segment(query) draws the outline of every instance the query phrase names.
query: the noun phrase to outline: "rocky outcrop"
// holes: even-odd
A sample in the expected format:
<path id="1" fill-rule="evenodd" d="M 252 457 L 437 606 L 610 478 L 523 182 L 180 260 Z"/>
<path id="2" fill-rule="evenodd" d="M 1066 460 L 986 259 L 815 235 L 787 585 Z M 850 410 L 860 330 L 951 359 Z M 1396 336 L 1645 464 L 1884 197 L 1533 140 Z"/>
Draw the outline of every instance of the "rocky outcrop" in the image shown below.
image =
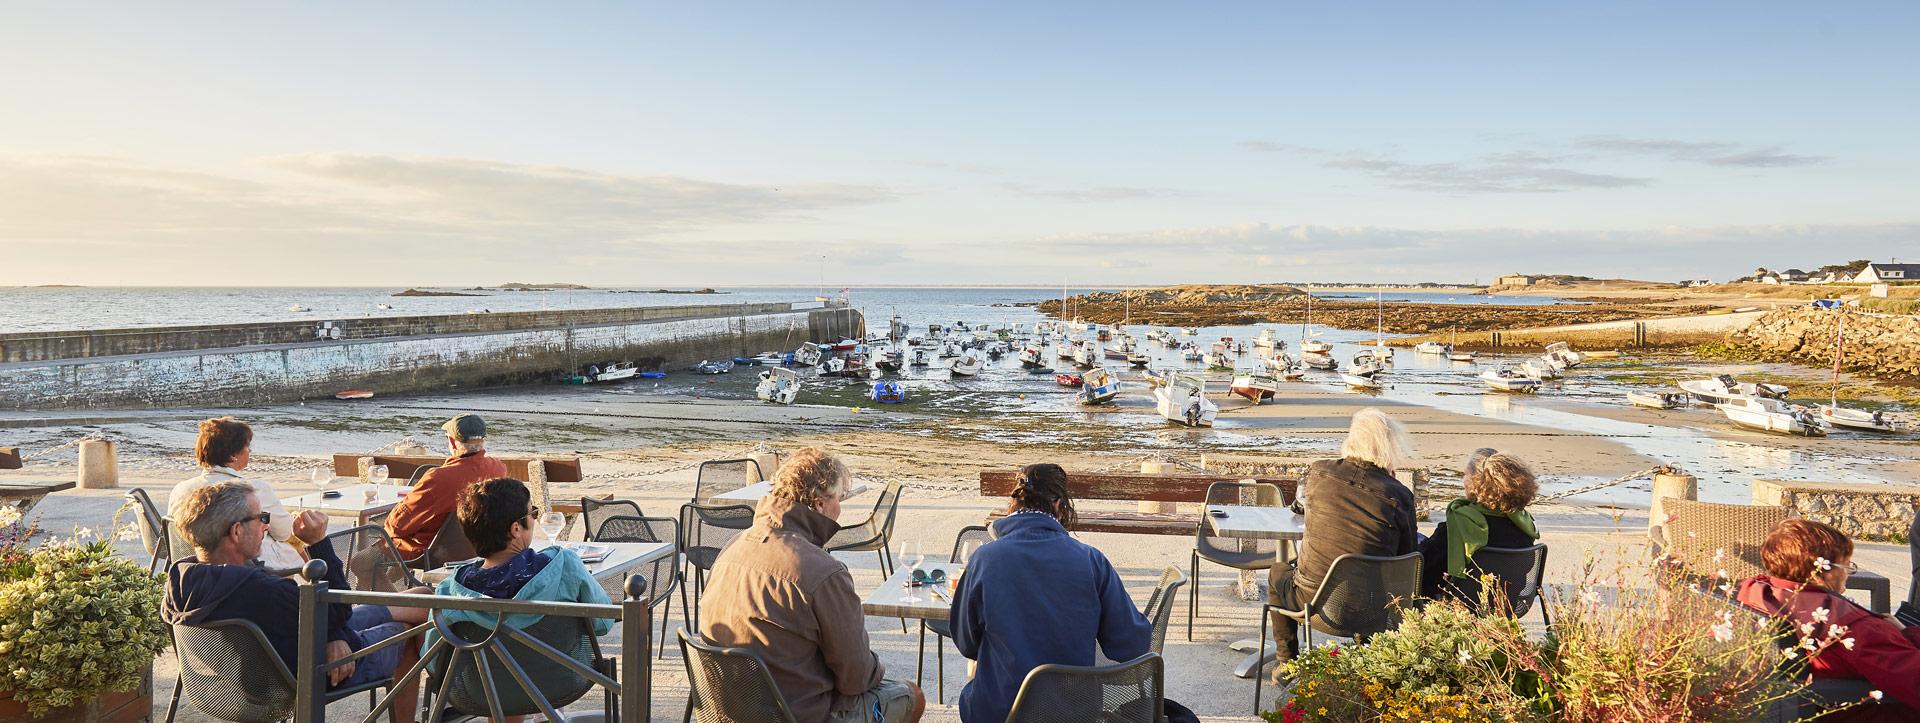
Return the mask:
<path id="1" fill-rule="evenodd" d="M 1069 298 L 1065 315 L 1058 299 L 1039 303 L 1039 312 L 1057 317 L 1078 317 L 1105 325 L 1129 319 L 1134 323 L 1197 327 L 1271 323 L 1296 324 L 1306 320 L 1307 295 L 1295 287 L 1280 285 L 1190 285 L 1094 293 Z M 1699 312 L 1699 308 L 1668 306 L 1649 307 L 1632 304 L 1575 304 L 1517 305 L 1412 303 L 1388 301 L 1382 311 L 1371 298 L 1352 301 L 1313 301 L 1312 321 L 1338 329 L 1373 330 L 1380 323 L 1390 333 L 1421 334 L 1513 329 L 1611 321 Z"/>
<path id="2" fill-rule="evenodd" d="M 1820 366 L 1832 365 L 1835 351 L 1836 314 L 1844 314 L 1844 340 L 1843 369 L 1882 378 L 1920 379 L 1920 317 L 1869 314 L 1850 309 L 1838 312 L 1810 307 L 1791 307 L 1771 311 L 1745 329 L 1731 333 L 1728 340 L 1744 351 L 1765 359 L 1802 362 Z"/>

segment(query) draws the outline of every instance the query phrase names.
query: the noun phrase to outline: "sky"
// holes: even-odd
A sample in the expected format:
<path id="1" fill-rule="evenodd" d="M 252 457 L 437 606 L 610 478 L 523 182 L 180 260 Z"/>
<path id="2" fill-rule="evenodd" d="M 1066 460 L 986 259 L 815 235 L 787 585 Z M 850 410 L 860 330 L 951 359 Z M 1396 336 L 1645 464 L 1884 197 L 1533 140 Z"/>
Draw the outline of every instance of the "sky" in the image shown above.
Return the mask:
<path id="1" fill-rule="evenodd" d="M 1908 3 L 911 3 L 6 3 L 0 11 L 0 284 L 466 286 L 514 281 L 645 287 L 763 284 L 1114 284 L 1283 281 L 1482 282 L 1513 272 L 1672 280 L 1920 254 L 1920 4 Z"/>

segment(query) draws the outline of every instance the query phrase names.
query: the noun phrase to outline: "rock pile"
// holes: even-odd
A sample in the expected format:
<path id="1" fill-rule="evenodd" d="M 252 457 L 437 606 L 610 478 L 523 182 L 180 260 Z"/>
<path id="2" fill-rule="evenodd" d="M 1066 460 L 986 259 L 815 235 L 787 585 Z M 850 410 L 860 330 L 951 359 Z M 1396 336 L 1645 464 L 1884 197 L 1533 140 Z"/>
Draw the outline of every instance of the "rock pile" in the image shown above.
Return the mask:
<path id="1" fill-rule="evenodd" d="M 1843 365 L 1845 369 L 1885 378 L 1920 379 L 1920 317 L 1865 314 L 1851 309 L 1839 312 L 1809 307 L 1788 307 L 1769 312 L 1746 328 L 1732 333 L 1728 340 L 1744 350 L 1766 359 L 1803 362 L 1818 365 L 1832 365 L 1834 357 L 1837 314 L 1845 314 Z"/>
<path id="2" fill-rule="evenodd" d="M 1197 327 L 1272 323 L 1298 324 L 1306 317 L 1306 294 L 1298 288 L 1281 285 L 1188 285 L 1087 294 L 1069 298 L 1067 317 L 1077 316 L 1096 323 L 1109 324 L 1128 319 L 1133 323 Z M 1701 312 L 1705 307 L 1651 307 L 1638 304 L 1574 304 L 1520 305 L 1411 303 L 1390 301 L 1383 306 L 1385 332 L 1415 334 L 1501 330 L 1621 320 Z M 1313 321 L 1336 329 L 1373 330 L 1381 315 L 1373 300 L 1341 301 L 1314 301 L 1312 311 Z M 1048 300 L 1037 305 L 1040 312 L 1062 318 L 1060 300 Z"/>

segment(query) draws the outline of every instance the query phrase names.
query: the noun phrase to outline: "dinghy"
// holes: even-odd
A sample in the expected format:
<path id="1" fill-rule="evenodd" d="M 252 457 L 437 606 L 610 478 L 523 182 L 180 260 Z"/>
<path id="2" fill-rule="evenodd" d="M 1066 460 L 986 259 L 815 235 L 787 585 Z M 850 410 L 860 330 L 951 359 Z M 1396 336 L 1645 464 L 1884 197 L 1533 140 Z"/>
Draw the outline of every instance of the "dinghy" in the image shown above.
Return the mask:
<path id="1" fill-rule="evenodd" d="M 793 404 L 801 387 L 800 378 L 794 370 L 783 368 L 770 368 L 760 372 L 759 376 L 760 382 L 756 388 L 756 397 L 765 402 L 786 405 Z"/>
<path id="2" fill-rule="evenodd" d="M 1729 375 L 1720 375 L 1709 379 L 1682 381 L 1676 385 L 1702 403 L 1711 404 L 1722 404 L 1749 398 L 1783 399 L 1788 394 L 1788 388 L 1782 385 L 1754 383 L 1738 383 Z"/>
<path id="3" fill-rule="evenodd" d="M 1804 436 L 1826 436 L 1827 430 L 1814 415 L 1778 399 L 1758 397 L 1742 397 L 1730 402 L 1714 404 L 1735 425 L 1766 432 Z"/>
<path id="4" fill-rule="evenodd" d="M 1445 355 L 1451 352 L 1451 347 L 1447 345 L 1431 341 L 1422 342 L 1414 346 L 1414 351 L 1419 354 L 1436 355 Z"/>
<path id="5" fill-rule="evenodd" d="M 1169 421 L 1191 427 L 1212 426 L 1219 407 L 1205 396 L 1206 381 L 1203 377 L 1193 374 L 1175 374 L 1167 385 L 1153 390 L 1158 413 Z"/>
<path id="6" fill-rule="evenodd" d="M 877 355 L 873 365 L 880 370 L 891 372 L 898 372 L 904 365 L 904 353 L 894 348 L 884 348 Z"/>
<path id="7" fill-rule="evenodd" d="M 1273 397 L 1279 389 L 1279 380 L 1269 374 L 1254 372 L 1242 372 L 1234 375 L 1230 388 L 1230 392 L 1245 398 L 1255 405 Z"/>
<path id="8" fill-rule="evenodd" d="M 1323 353 L 1309 353 L 1302 354 L 1301 360 L 1304 365 L 1311 368 L 1333 371 L 1338 369 L 1337 361 L 1331 355 Z"/>
<path id="9" fill-rule="evenodd" d="M 984 367 L 985 362 L 977 356 L 967 354 L 956 357 L 951 363 L 949 369 L 953 376 L 973 377 Z"/>
<path id="10" fill-rule="evenodd" d="M 376 394 L 370 390 L 345 390 L 335 394 L 334 398 L 341 400 L 367 399 L 372 397 Z"/>
<path id="11" fill-rule="evenodd" d="M 701 374 L 714 375 L 728 373 L 734 368 L 734 362 L 730 360 L 716 360 L 710 361 L 704 360 L 692 366 L 692 370 Z"/>
<path id="12" fill-rule="evenodd" d="M 1685 405 L 1688 400 L 1688 395 L 1684 393 L 1674 393 L 1634 390 L 1630 390 L 1625 393 L 1626 399 L 1634 406 L 1656 409 L 1676 409 Z"/>
<path id="13" fill-rule="evenodd" d="M 1455 362 L 1464 362 L 1471 363 L 1476 361 L 1476 354 L 1473 352 L 1460 352 L 1451 352 L 1447 355 L 1449 360 Z"/>
<path id="14" fill-rule="evenodd" d="M 1821 405 L 1818 410 L 1820 418 L 1831 426 L 1868 431 L 1895 433 L 1903 431 L 1903 426 L 1897 421 L 1886 418 L 1884 412 L 1876 411 L 1872 412 L 1826 405 Z"/>
<path id="15" fill-rule="evenodd" d="M 1491 369 L 1481 373 L 1478 377 L 1491 389 L 1506 392 L 1535 393 L 1542 384 L 1542 380 L 1527 369 L 1508 364 L 1496 369 Z"/>
<path id="16" fill-rule="evenodd" d="M 1083 378 L 1080 374 L 1071 372 L 1062 372 L 1055 375 L 1056 384 L 1063 387 L 1078 388 L 1083 384 Z"/>
<path id="17" fill-rule="evenodd" d="M 870 398 L 877 403 L 888 404 L 898 404 L 907 401 L 906 386 L 900 381 L 882 381 L 873 384 L 870 393 Z"/>
<path id="18" fill-rule="evenodd" d="M 1095 368 L 1082 376 L 1083 384 L 1079 394 L 1081 403 L 1089 405 L 1097 405 L 1111 402 L 1119 393 L 1121 385 L 1118 379 L 1104 368 Z"/>

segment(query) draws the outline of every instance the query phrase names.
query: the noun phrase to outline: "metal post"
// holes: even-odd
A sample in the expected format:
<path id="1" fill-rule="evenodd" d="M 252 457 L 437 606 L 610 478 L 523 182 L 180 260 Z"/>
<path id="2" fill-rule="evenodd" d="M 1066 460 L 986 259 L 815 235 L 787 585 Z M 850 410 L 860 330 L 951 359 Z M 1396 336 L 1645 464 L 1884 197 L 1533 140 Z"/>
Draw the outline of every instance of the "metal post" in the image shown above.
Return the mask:
<path id="1" fill-rule="evenodd" d="M 628 576 L 625 586 L 626 599 L 622 603 L 622 636 L 620 678 L 620 720 L 624 723 L 639 723 L 650 720 L 651 702 L 651 656 L 648 651 L 651 647 L 651 616 L 646 601 L 648 585 L 645 575 Z"/>
<path id="2" fill-rule="evenodd" d="M 294 670 L 296 693 L 293 723 L 324 723 L 325 716 L 327 677 L 319 669 L 325 662 L 321 655 L 327 636 L 327 614 L 319 598 L 329 589 L 326 580 L 327 564 L 321 560 L 310 560 L 302 571 L 307 581 L 299 586 L 298 599 L 296 665 Z"/>

